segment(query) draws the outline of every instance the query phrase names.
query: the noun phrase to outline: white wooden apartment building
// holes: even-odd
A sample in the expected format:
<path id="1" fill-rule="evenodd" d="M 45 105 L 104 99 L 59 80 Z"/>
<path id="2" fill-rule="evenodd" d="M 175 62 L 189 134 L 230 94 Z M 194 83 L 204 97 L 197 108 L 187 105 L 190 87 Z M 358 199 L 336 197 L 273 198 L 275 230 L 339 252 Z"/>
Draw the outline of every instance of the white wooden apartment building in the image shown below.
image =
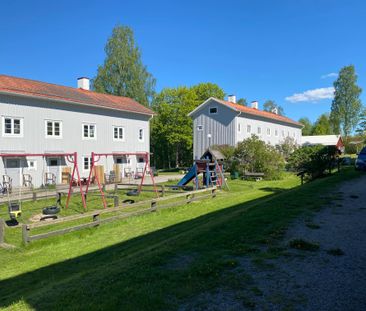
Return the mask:
<path id="1" fill-rule="evenodd" d="M 153 115 L 152 111 L 129 98 L 97 93 L 89 90 L 89 78 L 79 78 L 77 88 L 68 87 L 4 75 L 0 75 L 0 110 L 1 114 L 0 123 L 0 153 L 15 153 L 19 154 L 34 153 L 60 153 L 77 152 L 81 177 L 88 177 L 91 161 L 91 152 L 105 153 L 122 152 L 149 152 L 150 139 L 149 122 Z M 45 172 L 53 172 L 57 183 L 61 183 L 61 172 L 63 167 L 70 164 L 62 157 L 27 157 L 11 158 L 1 157 L 0 162 L 0 179 L 4 175 L 10 176 L 13 181 L 13 187 L 22 184 L 23 174 L 30 174 L 36 187 L 43 184 Z M 113 164 L 118 163 L 122 165 L 121 173 L 126 172 L 125 168 L 136 172 L 137 168 L 143 166 L 142 159 L 135 156 L 116 157 L 103 158 L 97 163 L 104 166 L 106 171 L 113 170 Z"/>
<path id="2" fill-rule="evenodd" d="M 209 146 L 216 145 L 228 145 L 235 146 L 240 142 L 254 134 L 267 143 L 274 145 L 280 144 L 287 136 L 294 138 L 297 144 L 301 144 L 301 132 L 303 125 L 289 118 L 277 114 L 276 111 L 272 112 L 263 111 L 258 109 L 258 102 L 252 102 L 252 107 L 248 107 L 236 103 L 235 96 L 229 96 L 228 101 L 212 98 L 208 99 L 189 114 L 193 120 L 193 155 L 195 159 L 200 158 L 204 152 Z"/>

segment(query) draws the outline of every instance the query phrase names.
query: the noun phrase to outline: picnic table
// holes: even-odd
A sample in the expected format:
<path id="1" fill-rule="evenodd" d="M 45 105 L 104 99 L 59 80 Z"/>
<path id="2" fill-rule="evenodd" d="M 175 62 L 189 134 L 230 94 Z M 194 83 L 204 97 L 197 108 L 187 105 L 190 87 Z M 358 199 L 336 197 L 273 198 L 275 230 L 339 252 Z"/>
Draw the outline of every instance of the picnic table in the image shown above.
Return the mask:
<path id="1" fill-rule="evenodd" d="M 264 173 L 260 172 L 244 172 L 244 176 L 243 174 L 242 179 L 247 180 L 251 179 L 256 181 L 260 181 L 264 177 Z"/>

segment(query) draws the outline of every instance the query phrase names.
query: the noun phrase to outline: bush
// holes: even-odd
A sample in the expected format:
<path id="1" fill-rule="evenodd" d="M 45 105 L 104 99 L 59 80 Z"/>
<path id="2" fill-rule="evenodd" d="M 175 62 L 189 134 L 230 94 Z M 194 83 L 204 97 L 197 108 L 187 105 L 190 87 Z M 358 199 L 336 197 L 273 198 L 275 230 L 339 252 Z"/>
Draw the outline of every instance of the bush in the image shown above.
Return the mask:
<path id="1" fill-rule="evenodd" d="M 282 155 L 285 159 L 287 161 L 290 156 L 295 150 L 299 148 L 299 146 L 294 138 L 288 136 L 278 145 L 276 147 L 277 149 Z"/>
<path id="2" fill-rule="evenodd" d="M 290 156 L 288 160 L 288 169 L 298 172 L 305 172 L 305 176 L 311 179 L 314 179 L 323 175 L 324 175 L 325 171 L 335 165 L 338 153 L 336 148 L 332 146 L 313 145 L 315 146 L 304 146 L 294 151 Z"/>
<path id="3" fill-rule="evenodd" d="M 259 172 L 264 173 L 266 179 L 277 179 L 281 178 L 284 167 L 284 160 L 282 156 L 276 149 L 276 148 L 262 141 L 256 136 L 252 134 L 252 137 L 244 140 L 243 142 L 240 142 L 235 150 L 234 155 L 236 162 L 237 167 L 243 175 L 245 171 L 254 172 Z"/>

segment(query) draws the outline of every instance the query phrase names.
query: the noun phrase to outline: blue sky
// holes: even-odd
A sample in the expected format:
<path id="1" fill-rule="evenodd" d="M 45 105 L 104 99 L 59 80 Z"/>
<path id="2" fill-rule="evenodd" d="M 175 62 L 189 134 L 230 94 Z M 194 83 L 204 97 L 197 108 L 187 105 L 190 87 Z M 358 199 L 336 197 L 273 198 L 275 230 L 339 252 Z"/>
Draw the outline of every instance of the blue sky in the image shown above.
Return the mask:
<path id="1" fill-rule="evenodd" d="M 295 0 L 261 1 L 130 1 L 31 1 L 5 0 L 0 5 L 0 73 L 76 87 L 76 77 L 81 76 L 94 77 L 99 64 L 103 64 L 105 43 L 115 24 L 129 25 L 135 32 L 136 40 L 142 51 L 143 61 L 157 80 L 157 89 L 182 85 L 191 85 L 201 82 L 213 82 L 219 84 L 227 94 L 232 93 L 249 101 L 257 100 L 261 103 L 271 98 L 284 107 L 286 115 L 295 119 L 307 115 L 313 122 L 321 113 L 329 111 L 331 102 L 331 88 L 336 74 L 342 66 L 354 64 L 359 77 L 358 84 L 366 91 L 366 42 L 365 38 L 366 20 L 366 1 Z M 366 101 L 364 93 L 361 100 Z"/>

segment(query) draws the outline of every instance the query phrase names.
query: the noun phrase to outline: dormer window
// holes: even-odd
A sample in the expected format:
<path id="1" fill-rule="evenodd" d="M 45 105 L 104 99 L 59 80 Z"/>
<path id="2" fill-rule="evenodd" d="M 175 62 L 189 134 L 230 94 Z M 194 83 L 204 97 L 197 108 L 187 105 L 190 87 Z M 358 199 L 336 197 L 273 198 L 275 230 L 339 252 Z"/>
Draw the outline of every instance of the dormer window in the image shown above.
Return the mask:
<path id="1" fill-rule="evenodd" d="M 218 108 L 216 107 L 210 107 L 209 109 L 209 113 L 212 114 L 217 114 L 218 110 Z"/>

